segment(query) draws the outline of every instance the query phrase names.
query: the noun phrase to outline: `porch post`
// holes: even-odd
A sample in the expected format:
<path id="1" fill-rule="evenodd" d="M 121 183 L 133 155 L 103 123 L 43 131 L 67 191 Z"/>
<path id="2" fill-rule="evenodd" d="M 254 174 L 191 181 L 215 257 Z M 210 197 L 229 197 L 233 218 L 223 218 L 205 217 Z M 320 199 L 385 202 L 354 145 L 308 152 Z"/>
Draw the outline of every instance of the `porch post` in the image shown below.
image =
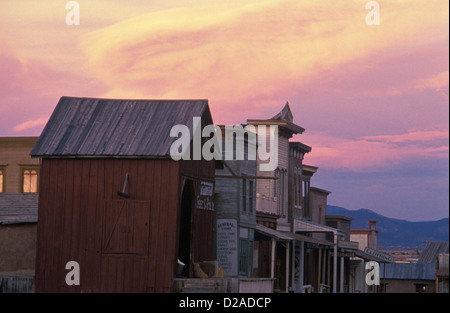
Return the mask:
<path id="1" fill-rule="evenodd" d="M 340 272 L 340 293 L 344 293 L 344 257 L 341 257 Z"/>
<path id="2" fill-rule="evenodd" d="M 304 241 L 300 240 L 299 243 L 300 247 L 299 260 L 299 277 L 297 287 L 297 292 L 301 293 L 304 281 Z"/>
<path id="3" fill-rule="evenodd" d="M 334 245 L 333 266 L 333 293 L 336 293 L 337 291 L 337 260 L 338 260 L 337 256 L 338 252 L 337 245 L 337 233 L 335 233 L 334 236 Z"/>
<path id="4" fill-rule="evenodd" d="M 289 291 L 289 261 L 290 245 L 289 241 L 286 241 L 286 254 L 285 269 L 286 267 L 285 280 L 286 280 L 285 285 L 286 293 L 290 292 Z"/>
<path id="5" fill-rule="evenodd" d="M 295 285 L 295 255 L 296 251 L 295 250 L 296 241 L 295 238 L 292 242 L 291 262 L 291 291 L 295 291 L 294 287 Z"/>
<path id="6" fill-rule="evenodd" d="M 317 292 L 321 292 L 321 278 L 322 272 L 321 274 L 322 266 L 322 248 L 319 244 L 318 253 L 318 269 L 317 288 Z"/>
<path id="7" fill-rule="evenodd" d="M 276 242 L 273 238 L 271 241 L 271 278 L 275 278 L 275 252 Z"/>

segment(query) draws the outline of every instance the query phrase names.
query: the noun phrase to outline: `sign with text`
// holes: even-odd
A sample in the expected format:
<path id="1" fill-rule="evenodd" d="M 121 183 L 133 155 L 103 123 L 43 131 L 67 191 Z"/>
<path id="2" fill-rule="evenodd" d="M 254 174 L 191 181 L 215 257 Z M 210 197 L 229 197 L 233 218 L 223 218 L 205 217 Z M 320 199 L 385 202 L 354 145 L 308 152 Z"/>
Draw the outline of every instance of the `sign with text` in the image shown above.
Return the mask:
<path id="1" fill-rule="evenodd" d="M 389 255 L 373 249 L 366 247 L 364 251 L 367 254 L 388 262 L 392 263 L 394 259 L 393 258 L 393 257 Z"/>
<path id="2" fill-rule="evenodd" d="M 201 183 L 200 194 L 200 195 L 205 196 L 211 196 L 213 195 L 213 191 L 214 187 L 213 183 L 209 182 L 202 181 Z"/>
<path id="3" fill-rule="evenodd" d="M 237 220 L 233 219 L 217 219 L 217 259 L 219 266 L 223 268 L 224 276 L 237 276 L 238 272 L 238 233 Z"/>
<path id="4" fill-rule="evenodd" d="M 358 246 L 358 242 L 351 241 L 339 240 L 338 241 L 338 247 L 341 248 L 354 249 L 358 249 L 359 245 Z"/>

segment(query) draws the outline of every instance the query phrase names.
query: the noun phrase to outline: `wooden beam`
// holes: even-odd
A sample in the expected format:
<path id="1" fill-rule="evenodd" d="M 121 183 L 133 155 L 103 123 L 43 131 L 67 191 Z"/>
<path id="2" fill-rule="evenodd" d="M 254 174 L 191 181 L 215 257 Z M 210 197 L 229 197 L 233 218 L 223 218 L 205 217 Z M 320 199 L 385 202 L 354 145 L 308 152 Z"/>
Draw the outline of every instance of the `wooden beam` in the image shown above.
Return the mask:
<path id="1" fill-rule="evenodd" d="M 230 172 L 233 176 L 237 176 L 236 175 L 229 165 L 223 160 L 222 161 L 222 162 L 225 166 Z"/>
<path id="2" fill-rule="evenodd" d="M 226 178 L 243 179 L 270 179 L 275 180 L 279 179 L 277 177 L 261 176 L 256 176 L 238 175 L 234 176 L 230 175 L 215 175 L 216 178 Z"/>

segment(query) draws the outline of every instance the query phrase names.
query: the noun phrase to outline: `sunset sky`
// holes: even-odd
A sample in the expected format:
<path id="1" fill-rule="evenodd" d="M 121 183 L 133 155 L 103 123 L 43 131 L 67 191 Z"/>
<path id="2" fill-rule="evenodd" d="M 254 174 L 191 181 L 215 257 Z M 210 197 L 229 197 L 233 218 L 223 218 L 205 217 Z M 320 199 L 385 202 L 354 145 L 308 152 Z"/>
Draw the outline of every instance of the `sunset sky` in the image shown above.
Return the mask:
<path id="1" fill-rule="evenodd" d="M 158 99 L 208 99 L 215 124 L 245 123 L 247 119 L 269 118 L 279 112 L 288 100 L 294 115 L 294 122 L 307 130 L 294 138 L 312 147 L 304 163 L 320 167 L 311 185 L 332 191 L 327 203 L 351 209 L 367 208 L 386 216 L 414 221 L 440 219 L 449 215 L 449 3 L 442 0 L 380 0 L 380 25 L 368 25 L 365 20 L 369 11 L 364 0 L 329 1 L 275 0 L 177 0 L 77 1 L 80 8 L 80 25 L 66 25 L 67 8 L 65 0 L 0 0 L 0 136 L 38 136 L 61 96 Z"/>

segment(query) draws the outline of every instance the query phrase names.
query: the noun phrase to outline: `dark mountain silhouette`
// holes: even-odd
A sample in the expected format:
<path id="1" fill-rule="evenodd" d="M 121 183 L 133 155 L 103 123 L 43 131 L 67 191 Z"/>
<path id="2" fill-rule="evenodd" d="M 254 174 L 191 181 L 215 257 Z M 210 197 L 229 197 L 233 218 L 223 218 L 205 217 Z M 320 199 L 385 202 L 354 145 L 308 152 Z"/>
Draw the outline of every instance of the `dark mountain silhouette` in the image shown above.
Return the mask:
<path id="1" fill-rule="evenodd" d="M 378 248 L 387 250 L 394 249 L 416 249 L 421 250 L 428 241 L 449 241 L 449 218 L 445 218 L 437 221 L 427 221 L 413 222 L 400 219 L 390 218 L 376 213 L 368 209 L 350 210 L 340 207 L 329 205 L 327 207 L 327 215 L 341 215 L 354 218 L 351 224 L 351 229 L 368 229 L 369 225 L 368 220 L 372 219 L 378 221 L 376 227 L 380 232 L 378 234 Z"/>

